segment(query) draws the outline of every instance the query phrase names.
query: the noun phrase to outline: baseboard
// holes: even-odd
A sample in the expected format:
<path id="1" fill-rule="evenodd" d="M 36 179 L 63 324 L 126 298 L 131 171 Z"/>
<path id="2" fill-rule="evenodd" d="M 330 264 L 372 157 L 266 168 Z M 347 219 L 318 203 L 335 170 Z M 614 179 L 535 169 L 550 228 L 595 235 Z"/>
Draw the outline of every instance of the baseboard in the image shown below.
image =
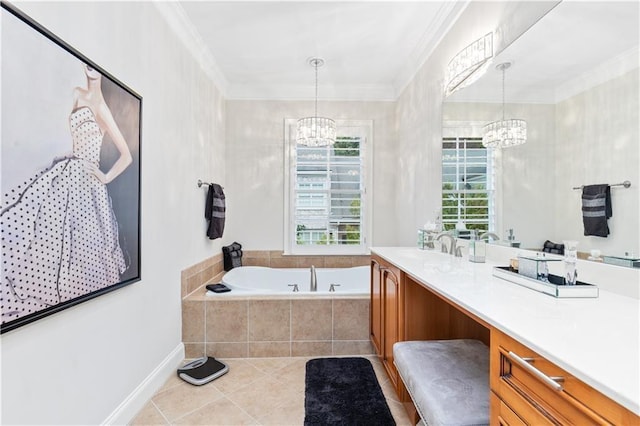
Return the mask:
<path id="1" fill-rule="evenodd" d="M 181 341 L 176 347 L 136 388 L 110 415 L 102 424 L 105 425 L 126 424 L 130 423 L 137 414 L 155 393 L 165 382 L 170 375 L 175 373 L 176 369 L 184 359 L 184 346 Z"/>

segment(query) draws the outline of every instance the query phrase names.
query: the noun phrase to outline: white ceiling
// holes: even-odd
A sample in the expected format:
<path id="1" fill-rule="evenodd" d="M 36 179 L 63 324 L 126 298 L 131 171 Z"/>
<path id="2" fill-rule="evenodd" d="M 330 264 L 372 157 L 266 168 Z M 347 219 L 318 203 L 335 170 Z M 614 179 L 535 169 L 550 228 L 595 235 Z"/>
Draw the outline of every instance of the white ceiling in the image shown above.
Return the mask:
<path id="1" fill-rule="evenodd" d="M 188 33 L 188 45 L 213 72 L 216 82 L 227 99 L 314 99 L 315 70 L 307 63 L 309 57 L 320 56 L 327 62 L 319 71 L 319 99 L 395 100 L 464 9 L 469 1 L 425 0 L 421 1 L 350 1 L 336 2 L 314 1 L 200 1 L 160 2 L 167 18 L 184 34 Z M 497 102 L 501 100 L 501 74 L 493 66 L 506 60 L 514 63 L 506 73 L 507 101 L 552 102 L 612 76 L 611 71 L 621 73 L 638 64 L 640 5 L 639 1 L 586 1 L 564 0 L 510 46 L 496 56 L 486 75 L 478 82 L 452 96 L 452 101 L 469 100 Z M 587 78 L 584 73 L 595 68 L 602 68 Z"/>
<path id="2" fill-rule="evenodd" d="M 640 22 L 640 1 L 570 1 L 566 0 L 558 5 L 511 45 L 495 57 L 491 66 L 480 80 L 450 97 L 451 101 L 482 101 L 501 102 L 502 72 L 495 69 L 495 64 L 511 61 L 512 65 L 505 73 L 506 102 L 543 103 L 554 103 L 636 68 L 639 64 Z"/>
<path id="3" fill-rule="evenodd" d="M 319 99 L 394 100 L 410 80 L 466 5 L 467 1 L 440 1 L 384 2 L 374 1 L 328 2 L 260 1 L 256 2 L 234 1 L 183 1 L 178 4 L 178 15 L 183 15 L 183 24 L 192 26 L 192 34 L 201 40 L 212 64 L 218 71 L 224 94 L 228 99 L 314 99 L 315 70 L 307 62 L 308 58 L 316 56 L 324 59 L 326 63 L 319 71 Z"/>

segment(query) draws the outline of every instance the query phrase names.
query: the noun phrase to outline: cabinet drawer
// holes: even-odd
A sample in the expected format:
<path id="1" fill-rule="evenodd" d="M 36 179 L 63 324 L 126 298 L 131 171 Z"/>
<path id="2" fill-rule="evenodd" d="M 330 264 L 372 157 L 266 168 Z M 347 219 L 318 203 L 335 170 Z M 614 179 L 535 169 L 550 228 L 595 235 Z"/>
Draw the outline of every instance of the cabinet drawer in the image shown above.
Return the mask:
<path id="1" fill-rule="evenodd" d="M 497 330 L 492 330 L 491 339 L 491 370 L 490 375 L 491 389 L 512 409 L 528 424 L 575 424 L 580 425 L 637 424 L 638 417 L 523 345 Z"/>
<path id="2" fill-rule="evenodd" d="M 508 406 L 494 393 L 490 392 L 491 404 L 491 424 L 498 426 L 526 426 L 526 423 Z"/>

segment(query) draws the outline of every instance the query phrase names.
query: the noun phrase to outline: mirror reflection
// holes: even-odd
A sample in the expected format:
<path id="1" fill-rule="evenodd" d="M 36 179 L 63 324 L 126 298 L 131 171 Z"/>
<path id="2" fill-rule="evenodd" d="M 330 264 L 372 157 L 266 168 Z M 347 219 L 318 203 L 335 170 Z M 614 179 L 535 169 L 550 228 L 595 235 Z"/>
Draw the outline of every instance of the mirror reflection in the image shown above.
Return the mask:
<path id="1" fill-rule="evenodd" d="M 560 244 L 565 240 L 578 241 L 578 251 L 585 257 L 592 253 L 607 256 L 640 257 L 640 171 L 639 58 L 638 51 L 640 6 L 638 2 L 562 2 L 512 44 L 494 57 L 493 63 L 478 81 L 448 97 L 443 106 L 443 220 L 448 228 L 494 230 L 505 244 L 518 245 L 525 249 L 541 250 L 547 241 Z M 504 77 L 505 118 L 525 119 L 527 123 L 527 143 L 513 147 L 487 150 L 482 145 L 483 125 L 502 119 L 503 72 L 495 66 L 505 62 L 512 63 Z M 602 219 L 609 232 L 608 236 L 595 236 L 583 216 L 588 217 L 590 198 L 583 199 L 583 186 L 598 184 L 616 185 L 629 180 L 631 187 L 610 186 L 611 217 Z"/>

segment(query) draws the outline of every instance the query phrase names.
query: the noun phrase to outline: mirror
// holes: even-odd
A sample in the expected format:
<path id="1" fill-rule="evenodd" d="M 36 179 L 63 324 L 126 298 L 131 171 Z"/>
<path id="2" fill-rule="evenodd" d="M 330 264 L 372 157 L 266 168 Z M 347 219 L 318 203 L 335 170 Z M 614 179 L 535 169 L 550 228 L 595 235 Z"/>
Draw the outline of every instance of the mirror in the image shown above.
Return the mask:
<path id="1" fill-rule="evenodd" d="M 443 136 L 472 131 L 471 137 L 481 137 L 482 125 L 502 118 L 502 73 L 495 66 L 506 61 L 513 63 L 505 73 L 505 118 L 521 118 L 527 121 L 527 144 L 493 150 L 495 200 L 493 204 L 495 232 L 504 240 L 511 228 L 521 248 L 541 250 L 546 239 L 559 244 L 564 240 L 578 240 L 578 250 L 584 254 L 596 249 L 606 256 L 640 256 L 640 171 L 639 58 L 638 51 L 640 6 L 638 2 L 565 2 L 558 5 L 513 43 L 497 55 L 485 74 L 478 81 L 448 97 L 443 104 Z M 582 185 L 601 184 L 617 184 L 630 180 L 631 187 L 611 186 L 612 217 L 607 221 L 610 232 L 609 237 L 585 236 L 582 215 Z"/>

